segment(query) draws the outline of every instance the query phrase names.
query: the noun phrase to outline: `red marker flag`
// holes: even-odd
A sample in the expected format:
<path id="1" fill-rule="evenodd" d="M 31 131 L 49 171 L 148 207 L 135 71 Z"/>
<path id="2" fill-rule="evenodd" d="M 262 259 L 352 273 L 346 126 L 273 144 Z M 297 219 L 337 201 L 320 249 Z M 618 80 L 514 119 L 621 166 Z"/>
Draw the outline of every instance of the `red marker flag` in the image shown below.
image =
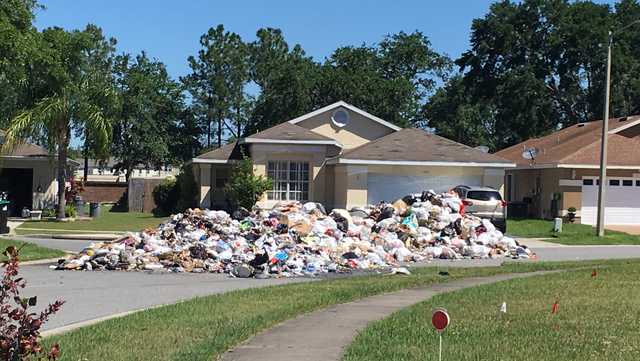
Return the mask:
<path id="1" fill-rule="evenodd" d="M 594 278 L 597 276 L 597 272 L 596 269 L 594 269 L 591 274 L 591 277 Z"/>
<path id="2" fill-rule="evenodd" d="M 552 306 L 552 314 L 556 314 L 558 311 L 559 304 L 558 301 L 555 301 Z"/>

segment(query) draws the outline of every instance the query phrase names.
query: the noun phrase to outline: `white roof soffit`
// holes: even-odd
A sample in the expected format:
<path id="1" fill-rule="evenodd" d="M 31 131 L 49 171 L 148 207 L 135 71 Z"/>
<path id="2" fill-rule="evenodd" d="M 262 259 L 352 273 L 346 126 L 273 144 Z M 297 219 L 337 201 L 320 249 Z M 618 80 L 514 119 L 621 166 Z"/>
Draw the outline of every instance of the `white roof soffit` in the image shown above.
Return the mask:
<path id="1" fill-rule="evenodd" d="M 535 165 L 523 166 L 518 166 L 514 169 L 522 170 L 531 169 L 551 169 L 555 168 L 584 169 L 599 169 L 600 167 L 599 165 L 581 164 L 533 164 Z M 640 165 L 636 166 L 625 166 L 611 165 L 607 165 L 607 169 L 633 170 L 640 170 Z"/>
<path id="2" fill-rule="evenodd" d="M 337 141 L 333 140 L 287 140 L 273 139 L 269 139 L 253 138 L 249 137 L 241 140 L 240 143 L 247 143 L 270 144 L 291 144 L 314 145 L 334 145 L 341 148 L 343 147 L 341 143 Z"/>
<path id="3" fill-rule="evenodd" d="M 193 158 L 192 161 L 193 163 L 210 164 L 225 164 L 229 163 L 229 160 L 215 159 L 197 158 Z"/>
<path id="4" fill-rule="evenodd" d="M 329 105 L 298 117 L 289 121 L 289 123 L 295 124 L 303 121 L 310 118 L 322 113 L 339 107 L 343 107 L 349 110 L 359 114 L 370 119 L 395 131 L 402 129 L 402 128 L 395 125 L 371 114 L 365 111 L 343 101 L 339 101 Z"/>
<path id="5" fill-rule="evenodd" d="M 566 168 L 587 169 L 600 169 L 600 165 L 578 164 L 559 164 L 558 163 L 557 168 Z M 636 166 L 632 166 L 612 165 L 607 165 L 606 169 L 612 169 L 633 170 L 640 169 L 640 165 Z"/>
<path id="6" fill-rule="evenodd" d="M 436 161 L 404 161 L 382 160 L 351 159 L 350 159 L 340 158 L 330 163 L 347 164 L 376 165 L 397 165 L 420 166 L 447 166 L 470 167 L 486 167 L 509 168 L 517 167 L 515 163 L 493 163 L 471 162 L 458 162 Z"/>
<path id="7" fill-rule="evenodd" d="M 610 132 L 607 133 L 611 134 L 615 134 L 619 132 L 630 128 L 640 124 L 640 118 L 637 119 L 629 122 L 629 123 L 614 129 L 608 131 Z"/>

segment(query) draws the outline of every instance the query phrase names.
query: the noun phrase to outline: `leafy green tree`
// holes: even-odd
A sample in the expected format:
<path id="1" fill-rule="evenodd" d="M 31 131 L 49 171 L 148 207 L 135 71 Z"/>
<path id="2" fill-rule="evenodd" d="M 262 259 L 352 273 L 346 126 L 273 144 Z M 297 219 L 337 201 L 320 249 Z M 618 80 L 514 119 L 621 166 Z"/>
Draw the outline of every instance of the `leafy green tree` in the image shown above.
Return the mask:
<path id="1" fill-rule="evenodd" d="M 423 118 L 422 106 L 426 103 L 428 96 L 435 91 L 438 80 L 445 79 L 450 69 L 450 60 L 432 49 L 429 39 L 419 31 L 409 34 L 403 32 L 386 36 L 377 46 L 343 47 L 336 50 L 323 65 L 322 77 L 319 87 L 319 103 L 324 104 L 344 100 L 400 126 L 423 126 L 427 123 Z"/>
<path id="2" fill-rule="evenodd" d="M 158 169 L 172 160 L 168 145 L 174 140 L 170 131 L 182 112 L 184 107 L 180 85 L 168 75 L 165 65 L 159 61 L 151 59 L 144 52 L 132 59 L 128 54 L 118 56 L 115 63 L 116 81 L 120 104 L 116 113 L 113 128 L 113 141 L 111 145 L 111 155 L 117 159 L 114 170 L 125 172 L 126 181 L 129 182 L 134 167 L 139 166 Z"/>
<path id="3" fill-rule="evenodd" d="M 185 107 L 178 116 L 175 122 L 170 122 L 168 132 L 171 136 L 171 140 L 168 145 L 169 154 L 170 158 L 168 163 L 175 164 L 180 164 L 188 161 L 202 152 L 203 148 L 199 138 L 204 132 L 201 121 L 191 107 Z"/>
<path id="4" fill-rule="evenodd" d="M 478 138 L 495 150 L 505 147 L 529 138 L 543 135 L 563 126 L 601 118 L 603 106 L 604 76 L 608 31 L 614 30 L 612 89 L 612 116 L 620 116 L 640 113 L 640 26 L 629 27 L 620 33 L 615 31 L 640 18 L 640 6 L 636 0 L 624 0 L 613 6 L 588 1 L 572 2 L 564 0 L 525 0 L 520 2 L 502 1 L 494 3 L 485 17 L 474 20 L 471 29 L 471 48 L 456 61 L 464 80 L 454 80 L 432 99 L 437 104 L 425 106 L 430 125 L 438 131 L 449 134 L 462 134 L 443 127 L 446 116 L 441 110 L 448 109 L 452 115 L 473 108 L 488 110 L 486 114 L 464 120 L 476 123 L 469 128 L 479 130 Z M 464 141 L 467 137 L 462 135 L 455 140 Z M 492 128 L 486 128 L 485 124 L 493 124 Z"/>
<path id="5" fill-rule="evenodd" d="M 435 129 L 436 134 L 449 138 L 470 146 L 478 146 L 483 145 L 495 149 L 493 142 L 496 130 L 495 121 L 492 115 L 492 108 L 480 102 L 472 102 L 466 90 L 461 76 L 454 77 L 433 95 L 424 109 L 424 117 L 431 120 L 428 125 Z"/>
<path id="6" fill-rule="evenodd" d="M 107 147 L 110 136 L 110 124 L 101 106 L 101 99 L 111 97 L 112 89 L 103 87 L 95 81 L 88 69 L 88 62 L 86 54 L 92 47 L 92 43 L 87 33 L 78 31 L 67 32 L 59 28 L 51 28 L 42 32 L 42 41 L 45 46 L 40 49 L 42 57 L 34 67 L 47 94 L 36 102 L 33 107 L 21 112 L 13 118 L 6 132 L 5 148 L 9 148 L 29 138 L 44 140 L 47 147 L 56 154 L 57 162 L 58 200 L 57 218 L 65 218 L 65 182 L 67 178 L 67 163 L 69 146 L 73 131 L 88 130 L 93 136 L 97 147 Z"/>
<path id="7" fill-rule="evenodd" d="M 272 187 L 272 181 L 262 175 L 256 176 L 253 172 L 253 163 L 251 159 L 244 155 L 242 159 L 233 166 L 229 181 L 225 187 L 225 190 L 232 201 L 235 207 L 242 207 L 250 210 L 257 202 L 264 193 Z"/>
<path id="8" fill-rule="evenodd" d="M 33 26 L 34 11 L 41 6 L 34 0 L 2 0 L 0 4 L 0 128 L 5 128 L 12 117 L 16 115 L 19 109 L 33 104 L 33 100 L 28 90 L 29 66 L 34 58 L 40 55 L 37 49 L 39 45 L 39 34 Z"/>
<path id="9" fill-rule="evenodd" d="M 113 73 L 114 69 L 115 47 L 117 43 L 115 38 L 105 38 L 101 29 L 95 25 L 89 24 L 84 31 L 87 35 L 91 44 L 90 48 L 86 51 L 87 63 L 87 74 L 93 84 L 92 89 L 111 89 L 115 87 Z M 86 182 L 88 178 L 88 162 L 89 158 L 94 158 L 100 160 L 106 160 L 109 156 L 109 147 L 103 147 L 99 146 L 100 138 L 92 133 L 92 128 L 85 127 L 75 135 L 84 142 L 82 153 L 82 157 L 84 161 L 84 181 Z M 94 96 L 93 99 L 100 103 L 99 105 L 109 117 L 113 117 L 115 111 L 117 106 L 117 100 L 115 96 L 109 97 Z"/>
<path id="10" fill-rule="evenodd" d="M 321 67 L 307 55 L 300 45 L 294 45 L 291 50 L 280 29 L 264 28 L 257 31 L 257 40 L 249 44 L 251 56 L 251 79 L 259 88 L 260 92 L 255 100 L 248 125 L 243 133 L 249 134 L 265 129 L 313 110 L 317 104 L 315 97 Z"/>
<path id="11" fill-rule="evenodd" d="M 216 138 L 218 147 L 223 145 L 223 133 L 225 128 L 233 133 L 239 128 L 229 126 L 226 121 L 230 116 L 233 107 L 236 111 L 236 115 L 241 113 L 244 97 L 244 88 L 248 81 L 248 49 L 238 34 L 226 31 L 223 25 L 219 25 L 215 28 L 211 28 L 200 39 L 201 48 L 197 56 L 190 56 L 188 60 L 192 73 L 182 79 L 190 93 L 194 103 L 198 105 L 195 109 L 200 109 L 205 112 L 207 135 L 207 147 L 211 146 L 212 123 L 217 122 Z M 237 124 L 243 123 L 238 119 Z"/>

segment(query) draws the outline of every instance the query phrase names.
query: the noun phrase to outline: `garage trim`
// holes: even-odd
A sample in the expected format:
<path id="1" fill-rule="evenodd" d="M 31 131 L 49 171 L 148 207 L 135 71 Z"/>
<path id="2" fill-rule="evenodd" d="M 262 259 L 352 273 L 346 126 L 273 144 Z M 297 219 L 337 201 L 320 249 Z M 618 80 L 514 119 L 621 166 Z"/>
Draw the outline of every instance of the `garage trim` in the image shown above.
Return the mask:
<path id="1" fill-rule="evenodd" d="M 515 167 L 516 163 L 489 163 L 467 162 L 456 162 L 434 161 L 393 161 L 391 160 L 387 161 L 377 160 L 355 159 L 349 159 L 341 158 L 335 161 L 336 163 L 343 164 L 381 165 L 397 165 L 420 166 L 449 166 L 472 167 L 487 167 L 510 168 Z"/>

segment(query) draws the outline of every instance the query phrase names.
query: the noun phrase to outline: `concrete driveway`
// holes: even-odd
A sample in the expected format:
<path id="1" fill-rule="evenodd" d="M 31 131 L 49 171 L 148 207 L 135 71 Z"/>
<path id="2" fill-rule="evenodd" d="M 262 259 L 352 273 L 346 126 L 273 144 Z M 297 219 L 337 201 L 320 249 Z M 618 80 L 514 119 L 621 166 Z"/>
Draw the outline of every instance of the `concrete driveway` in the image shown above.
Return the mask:
<path id="1" fill-rule="evenodd" d="M 24 296 L 38 295 L 39 306 L 43 308 L 46 303 L 59 298 L 67 302 L 60 313 L 54 316 L 44 329 L 49 330 L 56 328 L 82 325 L 89 321 L 160 305 L 173 303 L 192 298 L 234 290 L 309 281 L 312 279 L 271 279 L 267 280 L 245 279 L 234 279 L 226 275 L 214 274 L 179 274 L 132 272 L 104 272 L 56 271 L 49 269 L 47 265 L 22 266 L 22 275 L 29 281 Z M 541 261 L 563 261 L 626 258 L 640 258 L 640 246 L 565 246 L 537 240 L 522 240 L 524 244 L 529 243 Z M 498 266 L 505 260 L 463 260 L 459 261 L 437 260 L 429 263 L 408 265 L 412 267 L 419 266 L 459 267 Z M 28 239 L 35 243 L 67 250 L 76 251 L 85 246 L 87 242 L 38 239 Z"/>

